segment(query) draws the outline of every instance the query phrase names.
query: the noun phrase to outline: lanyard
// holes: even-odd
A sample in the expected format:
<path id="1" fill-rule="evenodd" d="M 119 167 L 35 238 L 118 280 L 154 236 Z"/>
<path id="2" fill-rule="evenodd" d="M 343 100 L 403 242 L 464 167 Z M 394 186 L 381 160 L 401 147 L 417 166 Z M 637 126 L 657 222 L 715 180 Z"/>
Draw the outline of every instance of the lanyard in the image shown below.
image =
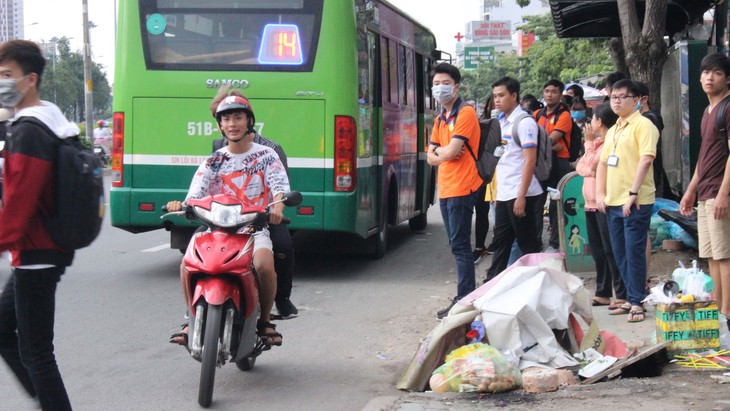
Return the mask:
<path id="1" fill-rule="evenodd" d="M 621 129 L 621 133 L 616 136 L 618 132 L 618 125 L 617 127 L 614 131 L 613 136 L 614 141 L 612 154 L 615 155 L 618 142 L 620 138 L 625 130 L 629 125 L 628 122 Z"/>

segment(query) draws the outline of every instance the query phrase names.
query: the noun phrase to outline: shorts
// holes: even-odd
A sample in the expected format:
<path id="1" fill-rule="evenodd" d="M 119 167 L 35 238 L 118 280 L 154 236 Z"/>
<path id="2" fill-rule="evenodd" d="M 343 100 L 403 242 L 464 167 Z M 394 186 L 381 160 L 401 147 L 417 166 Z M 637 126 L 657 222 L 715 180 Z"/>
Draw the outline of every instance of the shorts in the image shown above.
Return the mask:
<path id="1" fill-rule="evenodd" d="M 264 228 L 263 230 L 255 232 L 253 236 L 254 238 L 254 254 L 260 249 L 268 249 L 273 255 L 273 246 L 268 229 Z"/>
<path id="2" fill-rule="evenodd" d="M 730 258 L 730 212 L 721 220 L 715 220 L 713 211 L 714 199 L 709 199 L 704 201 L 700 201 L 697 208 L 697 219 L 699 255 L 700 258 L 711 258 L 715 260 L 720 260 Z"/>

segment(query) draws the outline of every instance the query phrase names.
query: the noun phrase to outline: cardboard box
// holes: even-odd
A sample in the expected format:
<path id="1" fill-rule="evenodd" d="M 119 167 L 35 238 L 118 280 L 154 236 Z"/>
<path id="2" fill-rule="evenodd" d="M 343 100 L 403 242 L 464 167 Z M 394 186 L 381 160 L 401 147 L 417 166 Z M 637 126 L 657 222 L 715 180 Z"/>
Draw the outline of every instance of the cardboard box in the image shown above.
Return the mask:
<path id="1" fill-rule="evenodd" d="M 697 352 L 712 349 L 719 350 L 719 317 L 717 304 L 713 301 L 703 302 L 664 304 L 657 305 L 655 310 L 657 342 L 671 341 L 667 349 L 670 355 L 683 354 L 690 352 Z"/>

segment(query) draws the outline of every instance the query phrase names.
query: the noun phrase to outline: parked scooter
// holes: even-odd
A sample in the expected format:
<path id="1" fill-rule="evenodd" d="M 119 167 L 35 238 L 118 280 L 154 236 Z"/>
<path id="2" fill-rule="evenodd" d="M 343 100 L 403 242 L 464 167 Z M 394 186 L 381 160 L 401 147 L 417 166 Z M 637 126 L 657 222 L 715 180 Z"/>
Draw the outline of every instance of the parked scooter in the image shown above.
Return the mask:
<path id="1" fill-rule="evenodd" d="M 200 378 L 198 403 L 207 408 L 212 402 L 215 368 L 232 360 L 243 371 L 251 370 L 260 354 L 268 348 L 256 335 L 256 325 L 260 314 L 258 278 L 253 268 L 253 233 L 267 227 L 269 210 L 272 205 L 282 202 L 287 206 L 294 206 L 301 203 L 302 197 L 299 192 L 289 192 L 282 199 L 271 203 L 267 207 L 251 206 L 234 196 L 221 194 L 193 200 L 188 200 L 182 211 L 168 213 L 160 217 L 164 219 L 171 215 L 184 215 L 188 220 L 202 222 L 208 229 L 196 233 L 191 240 L 183 260 L 186 271 L 187 296 L 189 303 L 188 347 L 192 357 L 202 363 Z"/>

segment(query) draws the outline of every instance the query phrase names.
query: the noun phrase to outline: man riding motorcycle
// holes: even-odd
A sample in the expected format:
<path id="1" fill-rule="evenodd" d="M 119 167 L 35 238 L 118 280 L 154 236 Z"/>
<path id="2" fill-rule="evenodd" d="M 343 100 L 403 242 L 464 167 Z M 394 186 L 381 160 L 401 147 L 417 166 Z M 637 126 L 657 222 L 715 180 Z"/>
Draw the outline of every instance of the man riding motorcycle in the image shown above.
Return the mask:
<path id="1" fill-rule="evenodd" d="M 253 143 L 255 118 L 251 106 L 247 100 L 238 96 L 229 96 L 222 100 L 216 110 L 216 119 L 223 135 L 228 141 L 228 145 L 213 153 L 198 169 L 193 178 L 186 200 L 200 198 L 210 195 L 225 193 L 234 195 L 253 204 L 265 206 L 271 202 L 283 198 L 284 193 L 289 192 L 289 181 L 283 165 L 273 149 Z M 259 279 L 259 299 L 261 314 L 257 326 L 259 336 L 264 344 L 270 346 L 281 346 L 283 338 L 270 321 L 270 315 L 276 293 L 276 276 L 272 243 L 267 229 L 255 233 L 253 264 Z M 280 203 L 271 207 L 269 221 L 272 225 L 282 223 L 284 205 Z M 182 331 L 173 335 L 170 342 L 187 346 L 187 326 Z M 183 204 L 179 201 L 171 201 L 167 205 L 168 212 L 181 211 Z M 184 280 L 184 266 L 181 266 L 181 278 L 186 298 L 190 295 L 187 284 Z"/>

